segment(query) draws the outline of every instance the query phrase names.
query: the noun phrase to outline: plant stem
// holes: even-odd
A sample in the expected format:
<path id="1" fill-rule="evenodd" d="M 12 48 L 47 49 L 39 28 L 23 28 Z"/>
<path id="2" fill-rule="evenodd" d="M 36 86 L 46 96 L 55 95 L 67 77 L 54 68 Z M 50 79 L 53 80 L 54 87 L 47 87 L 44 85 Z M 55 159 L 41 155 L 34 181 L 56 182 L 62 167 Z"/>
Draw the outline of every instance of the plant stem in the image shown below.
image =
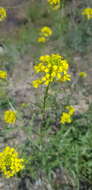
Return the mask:
<path id="1" fill-rule="evenodd" d="M 43 105 L 43 121 L 45 124 L 45 118 L 46 120 L 45 115 L 46 105 L 46 101 L 48 96 L 48 92 L 50 84 L 50 82 L 46 88 L 44 96 Z"/>

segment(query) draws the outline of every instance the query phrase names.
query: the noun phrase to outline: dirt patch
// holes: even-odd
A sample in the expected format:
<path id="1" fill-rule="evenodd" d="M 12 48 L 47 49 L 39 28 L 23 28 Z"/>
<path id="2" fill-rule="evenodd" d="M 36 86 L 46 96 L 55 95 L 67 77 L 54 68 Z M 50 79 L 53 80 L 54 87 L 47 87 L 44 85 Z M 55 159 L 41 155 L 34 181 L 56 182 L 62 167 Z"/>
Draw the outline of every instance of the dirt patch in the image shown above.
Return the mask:
<path id="1" fill-rule="evenodd" d="M 28 21 L 26 14 L 26 8 L 28 7 L 28 3 L 31 1 L 27 0 L 12 0 L 14 1 L 9 0 L 1 1 L 3 0 L 0 1 L 0 6 L 6 8 L 7 14 L 7 18 L 2 22 L 0 22 L 0 31 L 1 35 L 7 34 L 10 35 L 10 31 L 12 36 L 12 32 L 15 33 L 13 32 L 17 32 L 17 31 L 21 25 L 25 25 Z"/>
<path id="2" fill-rule="evenodd" d="M 0 0 L 0 6 L 3 7 L 7 8 L 10 7 L 11 8 L 15 6 L 18 6 L 25 2 L 25 3 L 29 1 L 30 0 L 12 0 L 14 1 L 8 0 Z"/>

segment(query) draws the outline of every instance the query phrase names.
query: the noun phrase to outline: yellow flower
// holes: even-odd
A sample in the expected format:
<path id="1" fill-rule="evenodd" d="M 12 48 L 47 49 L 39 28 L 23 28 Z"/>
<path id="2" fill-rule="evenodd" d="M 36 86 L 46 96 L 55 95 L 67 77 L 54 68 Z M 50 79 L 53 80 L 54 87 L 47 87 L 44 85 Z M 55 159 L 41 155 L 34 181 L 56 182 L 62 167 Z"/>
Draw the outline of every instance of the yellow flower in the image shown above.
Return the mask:
<path id="1" fill-rule="evenodd" d="M 7 77 L 7 72 L 5 71 L 0 70 L 0 78 L 2 79 L 6 79 Z"/>
<path id="2" fill-rule="evenodd" d="M 50 27 L 46 26 L 45 26 L 40 29 L 41 35 L 47 37 L 52 35 L 52 31 Z"/>
<path id="3" fill-rule="evenodd" d="M 53 70 L 56 71 L 57 71 L 58 67 L 58 65 L 53 65 Z"/>
<path id="4" fill-rule="evenodd" d="M 68 68 L 69 66 L 67 60 L 62 57 L 61 55 L 57 54 L 53 54 L 49 55 L 45 55 L 40 57 L 39 60 L 40 62 L 35 66 L 34 67 L 34 68 L 37 74 L 38 73 L 46 74 L 41 78 L 37 80 L 33 81 L 33 86 L 36 88 L 38 88 L 40 84 L 44 84 L 46 85 L 50 83 L 51 82 L 56 81 L 54 80 L 62 82 L 69 81 L 71 78 L 70 74 L 68 74 Z M 46 77 L 49 76 L 49 78 Z M 46 81 L 47 79 L 47 83 Z"/>
<path id="5" fill-rule="evenodd" d="M 66 109 L 68 109 L 70 115 L 72 116 L 74 114 L 75 110 L 76 109 L 72 106 L 66 106 Z"/>
<path id="6" fill-rule="evenodd" d="M 6 10 L 4 8 L 0 7 L 0 21 L 2 21 L 6 18 L 7 14 L 6 16 Z"/>
<path id="7" fill-rule="evenodd" d="M 40 37 L 36 40 L 40 43 L 43 43 L 47 41 L 48 40 L 44 37 Z"/>
<path id="8" fill-rule="evenodd" d="M 41 83 L 41 80 L 39 78 L 38 80 L 32 81 L 33 87 L 38 88 Z"/>
<path id="9" fill-rule="evenodd" d="M 60 8 L 60 0 L 48 0 L 48 2 L 53 9 L 56 10 Z"/>
<path id="10" fill-rule="evenodd" d="M 16 119 L 16 112 L 11 110 L 7 110 L 6 112 L 5 110 L 4 117 L 5 122 L 11 124 L 15 123 Z"/>
<path id="11" fill-rule="evenodd" d="M 71 123 L 72 122 L 71 117 L 69 113 L 63 112 L 62 116 L 61 117 L 60 122 L 63 124 L 67 123 Z"/>
<path id="12" fill-rule="evenodd" d="M 58 80 L 59 79 L 61 79 L 61 74 L 59 72 L 57 75 Z"/>
<path id="13" fill-rule="evenodd" d="M 8 146 L 2 151 L 4 152 L 0 152 L 0 172 L 2 172 L 5 177 L 8 178 L 12 177 L 13 176 L 17 173 L 23 169 L 24 169 L 24 160 L 19 158 L 18 155 L 18 151 L 17 153 L 15 149 Z"/>
<path id="14" fill-rule="evenodd" d="M 45 68 L 44 71 L 44 72 L 48 73 L 46 72 L 49 72 L 49 68 Z"/>
<path id="15" fill-rule="evenodd" d="M 50 58 L 50 56 L 48 55 L 44 55 L 46 56 L 40 56 L 39 60 L 43 62 L 45 62 L 49 60 Z"/>
<path id="16" fill-rule="evenodd" d="M 66 108 L 68 111 L 68 113 L 64 112 L 63 113 L 61 117 L 61 118 L 60 122 L 64 124 L 67 123 L 71 123 L 72 122 L 72 118 L 71 118 L 75 111 L 75 108 L 74 107 L 70 105 L 71 106 L 66 106 Z"/>
<path id="17" fill-rule="evenodd" d="M 84 10 L 83 8 L 82 15 L 84 15 L 88 18 L 86 19 L 91 19 L 92 17 L 92 8 L 85 8 Z"/>
<path id="18" fill-rule="evenodd" d="M 45 43 L 48 39 L 48 37 L 52 35 L 52 30 L 49 28 L 51 27 L 45 26 L 41 28 L 40 31 L 39 36 L 41 37 L 38 37 L 37 41 L 40 42 Z"/>
<path id="19" fill-rule="evenodd" d="M 85 72 L 81 72 L 77 74 L 79 75 L 79 76 L 84 78 L 87 77 L 87 73 Z"/>
<path id="20" fill-rule="evenodd" d="M 71 79 L 71 75 L 66 73 L 66 70 L 63 75 L 61 77 L 59 81 L 63 82 L 68 81 L 72 80 Z"/>
<path id="21" fill-rule="evenodd" d="M 46 81 L 44 83 L 45 85 L 49 85 L 50 81 L 51 80 L 46 79 Z"/>
<path id="22" fill-rule="evenodd" d="M 51 75 L 52 79 L 53 78 L 56 76 L 56 72 L 52 72 Z M 61 75 L 60 76 L 61 78 Z"/>

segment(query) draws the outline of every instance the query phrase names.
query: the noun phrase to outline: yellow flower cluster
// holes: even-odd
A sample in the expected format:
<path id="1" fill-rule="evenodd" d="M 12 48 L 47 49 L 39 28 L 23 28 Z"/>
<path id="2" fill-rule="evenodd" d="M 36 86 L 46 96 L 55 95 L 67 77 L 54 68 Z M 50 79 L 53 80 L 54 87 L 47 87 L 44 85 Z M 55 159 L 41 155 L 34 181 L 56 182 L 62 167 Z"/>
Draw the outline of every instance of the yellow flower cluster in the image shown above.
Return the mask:
<path id="1" fill-rule="evenodd" d="M 51 31 L 50 27 L 44 26 L 46 27 L 41 28 L 41 34 L 46 37 L 53 35 L 52 34 L 52 29 Z"/>
<path id="2" fill-rule="evenodd" d="M 40 43 L 45 43 L 47 41 L 46 38 L 42 36 L 43 37 L 38 37 L 37 41 Z"/>
<path id="3" fill-rule="evenodd" d="M 6 123 L 13 124 L 15 123 L 16 119 L 16 112 L 11 110 L 6 110 L 8 111 L 5 111 L 4 115 L 4 119 Z"/>
<path id="4" fill-rule="evenodd" d="M 66 109 L 68 110 L 68 114 L 67 112 L 63 112 L 62 116 L 61 117 L 60 122 L 63 124 L 67 123 L 71 123 L 72 122 L 72 118 L 71 118 L 75 111 L 75 108 L 72 106 L 67 106 Z"/>
<path id="5" fill-rule="evenodd" d="M 85 72 L 79 72 L 78 75 L 83 78 L 87 77 L 87 73 Z"/>
<path id="6" fill-rule="evenodd" d="M 18 172 L 24 168 L 24 160 L 19 158 L 18 157 L 18 151 L 17 153 L 15 149 L 8 146 L 2 151 L 4 152 L 0 152 L 0 172 L 2 172 L 5 177 L 8 178 L 12 177 L 13 176 Z"/>
<path id="7" fill-rule="evenodd" d="M 7 72 L 5 71 L 0 70 L 0 79 L 6 79 L 7 77 Z"/>
<path id="8" fill-rule="evenodd" d="M 7 14 L 6 16 L 6 10 L 4 8 L 0 7 L 0 21 L 2 21 L 6 18 Z"/>
<path id="9" fill-rule="evenodd" d="M 85 8 L 84 10 L 83 8 L 82 15 L 85 15 L 87 19 L 92 19 L 92 8 Z"/>
<path id="10" fill-rule="evenodd" d="M 76 109 L 72 106 L 66 106 L 66 110 L 67 109 L 70 116 L 72 116 L 74 114 L 75 110 Z"/>
<path id="11" fill-rule="evenodd" d="M 48 2 L 53 9 L 56 10 L 60 8 L 60 0 L 48 0 Z"/>
<path id="12" fill-rule="evenodd" d="M 63 124 L 67 123 L 71 123 L 72 119 L 71 121 L 71 115 L 70 117 L 69 113 L 63 112 L 63 114 L 62 114 L 60 122 Z"/>
<path id="13" fill-rule="evenodd" d="M 70 81 L 71 77 L 69 73 L 68 75 L 68 68 L 69 66 L 67 60 L 62 57 L 61 55 L 57 54 L 52 54 L 50 55 L 46 55 L 42 56 L 39 58 L 39 62 L 38 64 L 34 66 L 34 68 L 37 74 L 38 73 L 43 73 L 44 75 L 40 78 L 32 82 L 33 86 L 36 88 L 37 88 L 42 84 L 47 85 L 52 82 L 55 81 L 65 82 L 66 81 Z"/>
<path id="14" fill-rule="evenodd" d="M 52 34 L 52 30 L 49 28 L 51 27 L 45 26 L 41 28 L 40 31 L 40 37 L 38 37 L 37 41 L 41 43 L 43 43 L 47 41 L 49 36 L 53 35 Z"/>

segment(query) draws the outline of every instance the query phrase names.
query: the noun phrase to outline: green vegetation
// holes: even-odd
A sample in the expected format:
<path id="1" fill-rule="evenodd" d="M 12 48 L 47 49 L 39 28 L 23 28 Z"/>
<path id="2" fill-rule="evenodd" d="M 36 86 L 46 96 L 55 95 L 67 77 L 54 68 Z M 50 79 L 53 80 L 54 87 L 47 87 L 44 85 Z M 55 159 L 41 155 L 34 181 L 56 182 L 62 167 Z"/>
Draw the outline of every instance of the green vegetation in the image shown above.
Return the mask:
<path id="1" fill-rule="evenodd" d="M 6 71 L 9 77 L 4 77 L 2 72 L 0 74 L 0 143 L 4 144 L 4 147 L 8 145 L 12 146 L 19 151 L 21 156 L 25 161 L 25 168 L 16 174 L 17 178 L 21 179 L 26 176 L 32 178 L 34 186 L 38 179 L 42 179 L 45 178 L 51 186 L 53 190 L 76 190 L 80 190 L 84 189 L 91 190 L 92 186 L 92 108 L 92 104 L 90 100 L 92 97 L 91 77 L 90 73 L 91 69 L 91 61 L 92 57 L 91 53 L 92 45 L 92 18 L 88 19 L 82 14 L 82 10 L 87 7 L 91 7 L 91 0 L 78 2 L 67 1 L 61 0 L 61 6 L 57 11 L 50 8 L 48 2 L 40 1 L 35 1 L 29 2 L 28 6 L 25 11 L 27 22 L 21 25 L 16 26 L 10 37 L 6 34 L 2 34 L 2 37 L 4 46 L 2 49 L 4 53 L 0 53 L 0 71 Z M 57 81 L 57 71 L 55 71 L 57 65 L 61 63 L 59 59 L 53 59 L 48 62 L 47 59 L 48 65 L 44 65 L 44 61 L 40 60 L 42 64 L 40 68 L 36 68 L 38 73 L 34 73 L 34 67 L 38 65 L 40 56 L 49 56 L 53 54 L 63 56 L 62 60 L 64 65 L 63 70 L 60 74 L 63 73 L 63 82 L 59 82 L 59 77 Z M 37 41 L 40 31 L 44 26 L 48 26 L 53 31 L 52 34 L 45 43 L 40 43 Z M 60 119 L 64 113 L 68 113 L 65 107 L 70 105 L 74 107 L 75 111 L 72 115 L 71 123 L 66 117 L 66 122 L 62 123 Z M 14 123 L 10 123 L 4 120 L 4 115 L 6 110 L 16 111 Z M 42 83 L 41 78 L 43 73 L 51 75 L 49 79 L 45 78 Z M 69 73 L 64 62 L 66 59 L 69 64 Z M 51 68 L 47 71 L 49 63 L 54 64 L 54 69 Z M 67 80 L 66 72 L 71 75 L 71 80 Z M 17 131 L 21 134 L 22 138 L 18 137 Z M 38 80 L 34 86 L 32 82 L 38 79 Z M 47 67 L 42 69 L 43 65 Z M 3 151 L 2 145 L 0 150 Z M 3 176 L 1 171 L 0 175 Z M 64 74 L 66 78 L 64 79 Z"/>

